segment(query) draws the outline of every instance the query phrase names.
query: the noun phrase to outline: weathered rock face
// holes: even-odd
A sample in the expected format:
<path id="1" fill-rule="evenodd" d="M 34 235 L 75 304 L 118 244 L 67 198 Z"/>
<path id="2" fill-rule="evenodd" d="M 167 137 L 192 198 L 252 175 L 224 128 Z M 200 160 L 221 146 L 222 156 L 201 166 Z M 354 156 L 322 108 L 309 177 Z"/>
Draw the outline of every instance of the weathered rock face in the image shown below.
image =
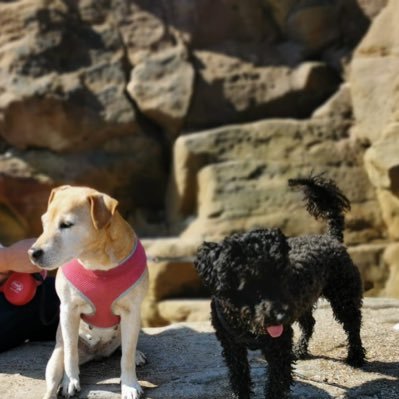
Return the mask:
<path id="1" fill-rule="evenodd" d="M 393 244 L 389 245 L 386 249 L 384 253 L 384 260 L 390 269 L 388 275 L 389 276 L 384 291 L 384 295 L 390 297 L 394 297 L 399 298 L 399 246 L 398 242 Z"/>
<path id="2" fill-rule="evenodd" d="M 356 118 L 356 123 L 354 129 L 356 136 L 368 140 L 370 147 L 365 154 L 365 167 L 370 180 L 376 191 L 383 219 L 387 227 L 387 232 L 390 240 L 397 241 L 399 237 L 399 137 L 398 77 L 395 71 L 399 65 L 398 44 L 398 29 L 396 21 L 399 16 L 399 4 L 395 1 L 388 1 L 387 5 L 375 19 L 372 25 L 356 50 L 352 61 L 349 81 L 352 94 L 354 114 Z M 388 256 L 390 275 L 392 279 L 387 290 L 392 294 L 397 295 L 397 291 L 393 287 L 399 269 L 392 256 Z"/>
<path id="3" fill-rule="evenodd" d="M 390 131 L 374 142 L 365 154 L 365 166 L 371 181 L 377 192 L 385 223 L 386 223 L 390 237 L 396 240 L 399 239 L 399 169 L 399 124 L 390 125 Z"/>
<path id="4" fill-rule="evenodd" d="M 288 236 L 310 233 L 318 233 L 325 230 L 325 223 L 313 219 L 304 208 L 301 195 L 288 189 L 287 183 L 288 177 L 328 171 L 328 176 L 334 178 L 351 201 L 352 208 L 346 217 L 345 241 L 350 247 L 350 251 L 361 272 L 367 294 L 375 295 L 381 292 L 389 276 L 389 269 L 382 258 L 386 243 L 364 245 L 364 243 L 385 239 L 385 224 L 378 205 L 378 199 L 363 167 L 363 156 L 365 149 L 360 142 L 349 138 L 348 125 L 342 117 L 348 108 L 337 98 L 330 105 L 326 105 L 316 113 L 314 118 L 307 121 L 285 120 L 267 120 L 249 124 L 234 125 L 180 137 L 176 142 L 174 153 L 174 174 L 169 190 L 169 214 L 176 230 L 181 229 L 181 237 L 188 239 L 199 238 L 218 241 L 231 232 L 240 232 L 257 227 L 279 227 Z"/>
<path id="5" fill-rule="evenodd" d="M 165 50 L 152 57 L 148 57 L 133 70 L 131 79 L 127 87 L 129 94 L 134 98 L 142 112 L 148 117 L 156 122 L 167 131 L 174 135 L 180 131 L 189 106 L 193 90 L 194 72 L 193 68 L 187 59 L 187 50 L 183 46 Z"/>
<path id="6" fill-rule="evenodd" d="M 108 4 L 85 1 L 76 3 L 59 1 L 43 2 L 25 0 L 1 4 L 0 12 L 0 133 L 4 140 L 4 154 L 0 156 L 3 175 L 0 184 L 2 209 L 0 218 L 12 220 L 0 235 L 6 243 L 26 236 L 37 235 L 40 231 L 40 215 L 44 211 L 50 189 L 59 184 L 82 184 L 91 185 L 119 198 L 122 211 L 139 212 L 140 208 L 161 207 L 162 200 L 153 200 L 162 197 L 165 185 L 164 150 L 154 135 L 154 129 L 144 131 L 145 125 L 138 122 L 136 108 L 125 91 L 130 69 L 126 59 L 125 48 L 112 15 L 106 9 Z"/>
<path id="7" fill-rule="evenodd" d="M 175 189 L 172 202 L 176 219 L 198 216 L 182 234 L 187 237 L 220 238 L 230 231 L 240 231 L 257 226 L 279 226 L 288 235 L 297 235 L 304 231 L 315 232 L 324 229 L 323 225 L 313 220 L 305 211 L 299 195 L 287 189 L 287 178 L 308 173 L 313 169 L 314 174 L 328 170 L 328 175 L 337 180 L 342 189 L 352 201 L 352 212 L 348 214 L 346 238 L 348 243 L 353 244 L 383 237 L 384 229 L 375 194 L 362 167 L 362 155 L 364 150 L 358 142 L 349 139 L 346 124 L 333 125 L 332 120 L 315 119 L 310 121 L 267 120 L 246 125 L 237 125 L 180 137 L 176 142 L 175 153 L 175 175 L 172 184 Z"/>
<path id="8" fill-rule="evenodd" d="M 194 257 L 196 245 L 204 238 L 219 239 L 224 235 L 258 226 L 280 226 L 287 235 L 320 231 L 323 227 L 307 215 L 298 195 L 287 191 L 286 179 L 302 173 L 328 171 L 353 202 L 352 210 L 347 219 L 346 240 L 357 257 L 369 294 L 378 295 L 394 272 L 382 251 L 398 238 L 397 150 L 395 51 L 397 2 L 384 0 L 273 0 L 183 1 L 109 0 L 53 1 L 22 0 L 0 3 L 0 242 L 7 243 L 41 233 L 40 220 L 51 188 L 60 184 L 82 184 L 92 186 L 117 198 L 122 212 L 141 236 L 153 241 L 148 248 L 158 256 L 166 253 L 170 260 L 155 265 L 152 280 L 147 325 L 162 324 L 191 316 L 187 303 L 175 304 L 176 298 L 203 294 L 190 260 L 180 271 L 174 256 Z M 353 51 L 365 35 L 351 62 Z M 176 313 L 170 312 L 167 306 L 174 306 Z M 157 246 L 160 237 L 168 238 Z"/>
<path id="9" fill-rule="evenodd" d="M 138 129 L 135 111 L 124 92 L 126 77 L 123 42 L 110 19 L 94 20 L 80 9 L 79 5 L 60 1 L 50 2 L 23 1 L 3 4 L 1 9 L 0 56 L 1 69 L 0 78 L 0 114 L 1 118 L 0 133 L 11 144 L 19 148 L 42 147 L 57 151 L 73 150 L 90 147 L 113 137 L 130 134 Z"/>
<path id="10" fill-rule="evenodd" d="M 398 3 L 394 1 L 389 1 L 387 6 L 375 19 L 373 24 L 356 50 L 351 65 L 350 80 L 354 111 L 356 118 L 356 131 L 358 136 L 367 138 L 370 142 L 374 142 L 381 137 L 389 125 L 398 121 L 397 107 L 398 93 L 397 87 L 398 77 L 395 71 L 398 66 L 399 58 L 397 53 L 398 37 L 398 28 L 395 22 L 399 16 L 399 10 Z"/>
<path id="11" fill-rule="evenodd" d="M 185 297 L 194 298 L 206 295 L 197 273 L 193 265 L 193 258 L 201 241 L 195 238 L 188 240 L 173 238 L 142 240 L 143 245 L 147 253 L 150 281 L 148 293 L 143 304 L 142 309 L 143 315 L 142 319 L 145 326 L 157 326 L 166 325 L 173 321 L 182 321 L 188 319 L 193 310 L 189 308 L 180 320 L 176 320 L 176 306 L 174 311 L 169 311 L 165 304 L 161 302 L 173 298 Z"/>
<path id="12" fill-rule="evenodd" d="M 196 83 L 196 87 L 191 106 L 186 121 L 186 129 L 199 129 L 221 125 L 226 120 L 232 123 L 254 120 L 267 117 L 294 117 L 303 118 L 310 115 L 314 108 L 335 91 L 338 83 L 338 78 L 334 71 L 322 63 L 304 63 L 297 68 L 287 67 L 254 67 L 248 63 L 243 63 L 232 57 L 204 52 L 199 52 L 195 54 L 199 63 L 206 65 L 201 71 Z"/>

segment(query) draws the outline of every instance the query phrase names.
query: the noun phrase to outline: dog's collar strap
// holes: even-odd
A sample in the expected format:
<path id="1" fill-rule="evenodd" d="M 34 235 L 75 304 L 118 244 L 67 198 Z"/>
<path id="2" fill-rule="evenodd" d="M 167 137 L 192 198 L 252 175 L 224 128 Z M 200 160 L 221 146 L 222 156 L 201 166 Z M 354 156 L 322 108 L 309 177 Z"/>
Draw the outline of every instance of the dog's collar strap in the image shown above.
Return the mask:
<path id="1" fill-rule="evenodd" d="M 82 315 L 83 320 L 94 327 L 107 328 L 117 325 L 120 321 L 120 317 L 114 314 L 112 310 L 113 303 L 120 297 L 126 294 L 141 278 L 146 268 L 147 260 L 144 248 L 138 239 L 136 245 L 131 255 L 118 266 L 108 271 L 90 270 L 83 267 L 79 261 L 75 259 L 61 267 L 62 272 L 67 279 L 93 307 L 93 313 L 88 315 Z"/>

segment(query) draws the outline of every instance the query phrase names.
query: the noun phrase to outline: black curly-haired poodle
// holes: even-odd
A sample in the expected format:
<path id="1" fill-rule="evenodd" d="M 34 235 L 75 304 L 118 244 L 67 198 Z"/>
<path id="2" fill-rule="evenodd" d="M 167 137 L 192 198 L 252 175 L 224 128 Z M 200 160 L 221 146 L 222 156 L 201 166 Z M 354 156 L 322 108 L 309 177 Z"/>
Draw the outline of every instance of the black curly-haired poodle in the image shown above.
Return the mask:
<path id="1" fill-rule="evenodd" d="M 242 234 L 234 234 L 226 238 L 220 243 L 204 242 L 197 251 L 195 266 L 205 285 L 212 291 L 212 322 L 223 349 L 223 355 L 227 364 L 234 398 L 250 399 L 251 387 L 250 373 L 246 350 L 260 349 L 269 365 L 269 377 L 264 396 L 269 399 L 283 399 L 288 397 L 293 378 L 293 364 L 296 358 L 306 358 L 308 351 L 308 343 L 312 335 L 315 322 L 312 313 L 319 296 L 323 296 L 330 302 L 336 319 L 342 324 L 348 338 L 348 350 L 347 363 L 357 368 L 364 364 L 365 353 L 360 336 L 361 321 L 362 287 L 359 271 L 353 263 L 343 243 L 344 213 L 350 209 L 350 203 L 333 181 L 320 175 L 289 180 L 289 186 L 301 188 L 305 192 L 306 208 L 313 217 L 327 220 L 328 232 L 321 235 L 310 235 L 288 238 L 278 229 L 258 229 Z M 302 334 L 294 346 L 292 325 L 298 321 Z"/>

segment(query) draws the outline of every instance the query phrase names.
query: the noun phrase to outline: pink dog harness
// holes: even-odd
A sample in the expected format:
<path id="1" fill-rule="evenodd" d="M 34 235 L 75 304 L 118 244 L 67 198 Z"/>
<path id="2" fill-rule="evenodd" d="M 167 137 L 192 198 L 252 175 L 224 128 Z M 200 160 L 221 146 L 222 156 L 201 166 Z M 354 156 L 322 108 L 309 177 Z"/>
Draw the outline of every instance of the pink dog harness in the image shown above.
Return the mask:
<path id="1" fill-rule="evenodd" d="M 141 243 L 138 239 L 136 245 L 129 257 L 116 267 L 108 271 L 92 270 L 84 268 L 76 258 L 68 263 L 63 265 L 61 269 L 64 275 L 86 300 L 88 300 L 94 309 L 92 314 L 81 316 L 83 320 L 94 327 L 107 328 L 117 325 L 120 321 L 120 317 L 116 315 L 112 312 L 112 304 L 119 298 L 133 288 L 143 274 L 146 268 L 146 254 Z"/>

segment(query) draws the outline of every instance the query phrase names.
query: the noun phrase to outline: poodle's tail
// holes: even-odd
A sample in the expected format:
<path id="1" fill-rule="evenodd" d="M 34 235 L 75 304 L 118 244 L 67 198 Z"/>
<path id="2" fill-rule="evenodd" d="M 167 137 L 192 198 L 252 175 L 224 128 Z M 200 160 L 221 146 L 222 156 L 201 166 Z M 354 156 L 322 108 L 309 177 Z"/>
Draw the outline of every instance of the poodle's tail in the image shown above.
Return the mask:
<path id="1" fill-rule="evenodd" d="M 328 221 L 329 229 L 328 233 L 343 243 L 344 221 L 344 213 L 350 210 L 350 202 L 340 190 L 333 180 L 325 178 L 321 175 L 311 176 L 303 178 L 289 179 L 288 183 L 290 187 L 301 187 L 305 195 L 306 209 L 311 215 L 317 219 L 321 218 Z"/>

